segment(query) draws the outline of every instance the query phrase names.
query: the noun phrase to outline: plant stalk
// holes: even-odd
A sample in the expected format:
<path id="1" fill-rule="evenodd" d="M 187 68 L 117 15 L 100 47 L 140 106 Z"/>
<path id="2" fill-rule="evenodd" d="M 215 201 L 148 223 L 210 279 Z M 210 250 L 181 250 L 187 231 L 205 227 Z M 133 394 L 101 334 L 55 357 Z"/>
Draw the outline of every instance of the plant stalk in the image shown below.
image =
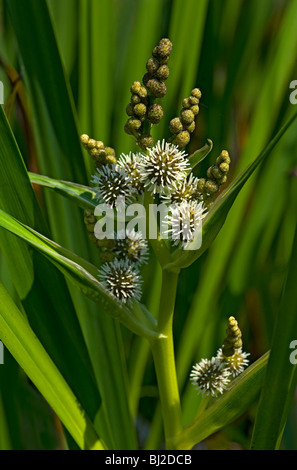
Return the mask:
<path id="1" fill-rule="evenodd" d="M 178 272 L 170 272 L 164 270 L 162 274 L 162 287 L 159 311 L 158 330 L 160 336 L 152 344 L 152 350 L 157 378 L 163 418 L 166 445 L 166 449 L 173 449 L 171 442 L 173 438 L 179 434 L 182 430 L 182 419 L 180 402 L 180 398 L 176 374 L 172 325 L 178 277 Z"/>

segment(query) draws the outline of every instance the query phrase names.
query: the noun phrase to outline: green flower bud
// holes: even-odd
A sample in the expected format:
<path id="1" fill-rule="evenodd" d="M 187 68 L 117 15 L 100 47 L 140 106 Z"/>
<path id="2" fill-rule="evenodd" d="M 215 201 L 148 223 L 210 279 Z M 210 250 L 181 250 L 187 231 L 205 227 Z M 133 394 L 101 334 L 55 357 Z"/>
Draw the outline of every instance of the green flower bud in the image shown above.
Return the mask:
<path id="1" fill-rule="evenodd" d="M 162 119 L 164 114 L 163 109 L 161 105 L 155 103 L 148 108 L 147 117 L 149 121 L 153 124 L 158 124 L 161 120 Z"/>
<path id="2" fill-rule="evenodd" d="M 188 131 L 183 131 L 176 134 L 176 135 L 174 140 L 176 145 L 181 148 L 185 147 L 190 141 L 190 135 Z"/>
<path id="3" fill-rule="evenodd" d="M 136 104 L 133 109 L 136 116 L 140 117 L 144 117 L 146 114 L 147 109 L 145 105 L 142 103 L 138 103 L 140 104 Z"/>
<path id="4" fill-rule="evenodd" d="M 164 81 L 169 77 L 169 67 L 166 65 L 161 65 L 156 72 L 156 76 L 159 80 Z"/>
<path id="5" fill-rule="evenodd" d="M 228 164 L 229 166 L 231 162 L 230 156 L 229 158 L 229 153 L 225 150 L 223 150 L 220 155 L 217 159 L 216 162 L 218 165 L 223 162 Z"/>
<path id="6" fill-rule="evenodd" d="M 187 109 L 191 107 L 191 104 L 189 98 L 185 98 L 184 100 L 183 98 L 182 104 L 183 108 Z"/>
<path id="7" fill-rule="evenodd" d="M 138 94 L 132 94 L 131 99 L 131 104 L 133 105 L 137 104 L 141 102 L 141 99 Z"/>
<path id="8" fill-rule="evenodd" d="M 105 147 L 105 151 L 107 155 L 111 156 L 115 156 L 115 150 L 113 148 L 109 147 Z"/>
<path id="9" fill-rule="evenodd" d="M 219 169 L 220 169 L 222 173 L 228 173 L 229 171 L 229 164 L 224 162 L 223 162 L 219 164 Z"/>
<path id="10" fill-rule="evenodd" d="M 206 180 L 204 178 L 200 178 L 199 180 L 198 178 L 197 185 L 197 189 L 200 193 L 204 192 L 205 188 Z"/>
<path id="11" fill-rule="evenodd" d="M 167 38 L 162 38 L 164 39 L 161 39 L 157 47 L 157 56 L 162 57 L 160 58 L 166 57 L 170 55 L 172 50 L 172 45 L 171 41 Z"/>
<path id="12" fill-rule="evenodd" d="M 170 123 L 169 130 L 170 128 L 171 133 L 176 134 L 182 132 L 183 128 L 183 126 L 180 119 L 179 118 L 175 118 L 171 120 Z"/>
<path id="13" fill-rule="evenodd" d="M 212 175 L 216 180 L 220 180 L 224 175 L 223 174 L 217 166 L 214 166 L 212 169 Z"/>
<path id="14" fill-rule="evenodd" d="M 191 110 L 195 116 L 198 115 L 199 111 L 199 106 L 197 105 L 192 105 L 190 109 L 191 109 Z"/>
<path id="15" fill-rule="evenodd" d="M 154 141 L 151 135 L 147 134 L 142 134 L 138 140 L 137 143 L 142 150 L 147 150 L 145 149 L 153 147 L 154 143 Z"/>
<path id="16" fill-rule="evenodd" d="M 151 75 L 152 75 L 156 72 L 159 67 L 159 63 L 157 59 L 154 56 L 147 61 L 146 66 L 147 72 Z"/>
<path id="17" fill-rule="evenodd" d="M 227 335 L 224 341 L 222 348 L 222 352 L 225 357 L 229 357 L 233 355 L 234 354 L 236 349 L 238 349 L 242 347 L 242 335 L 241 331 L 238 326 L 238 324 L 236 320 L 232 315 L 228 320 L 228 326 L 226 330 Z"/>
<path id="18" fill-rule="evenodd" d="M 116 163 L 117 161 L 115 156 L 113 155 L 107 155 L 105 160 L 106 162 L 106 164 L 111 165 Z"/>
<path id="19" fill-rule="evenodd" d="M 140 129 L 141 125 L 141 121 L 140 120 L 135 118 L 136 117 L 132 117 L 128 119 L 127 123 L 128 127 L 132 132 L 136 132 Z"/>
<path id="20" fill-rule="evenodd" d="M 196 88 L 195 88 L 191 91 L 191 95 L 199 99 L 200 100 L 202 96 L 200 89 Z"/>
<path id="21" fill-rule="evenodd" d="M 138 95 L 143 101 L 148 95 L 146 88 L 143 86 L 142 85 L 138 92 Z"/>
<path id="22" fill-rule="evenodd" d="M 205 184 L 205 192 L 211 194 L 212 194 L 216 193 L 219 189 L 218 185 L 212 180 L 207 180 Z"/>
<path id="23" fill-rule="evenodd" d="M 88 149 L 92 149 L 96 147 L 96 140 L 94 139 L 89 139 L 87 145 Z"/>
<path id="24" fill-rule="evenodd" d="M 132 94 L 138 94 L 138 93 L 142 86 L 140 82 L 138 81 L 134 81 L 130 89 Z"/>
<path id="25" fill-rule="evenodd" d="M 193 122 L 187 126 L 184 126 L 184 129 L 188 131 L 189 133 L 193 133 L 195 129 L 196 125 L 195 126 L 195 122 L 193 119 Z"/>
<path id="26" fill-rule="evenodd" d="M 114 260 L 116 256 L 112 251 L 105 251 L 100 253 L 100 259 L 102 263 L 105 263 L 110 262 Z"/>
<path id="27" fill-rule="evenodd" d="M 197 105 L 199 104 L 199 99 L 193 96 L 191 96 L 188 98 L 190 106 Z"/>
<path id="28" fill-rule="evenodd" d="M 132 103 L 129 103 L 126 108 L 126 114 L 129 116 L 133 116 L 134 112 Z"/>
<path id="29" fill-rule="evenodd" d="M 84 134 L 80 136 L 80 138 L 82 145 L 86 147 L 88 143 L 89 139 L 89 136 L 86 134 Z"/>
<path id="30" fill-rule="evenodd" d="M 183 124 L 187 125 L 191 124 L 194 120 L 195 117 L 193 112 L 189 109 L 186 109 L 181 111 L 181 120 Z"/>
<path id="31" fill-rule="evenodd" d="M 101 141 L 96 141 L 96 148 L 99 149 L 104 149 L 104 143 Z"/>
<path id="32" fill-rule="evenodd" d="M 161 98 L 165 96 L 167 91 L 166 85 L 162 82 L 156 79 L 150 79 L 147 83 L 146 85 L 151 95 L 157 98 Z"/>

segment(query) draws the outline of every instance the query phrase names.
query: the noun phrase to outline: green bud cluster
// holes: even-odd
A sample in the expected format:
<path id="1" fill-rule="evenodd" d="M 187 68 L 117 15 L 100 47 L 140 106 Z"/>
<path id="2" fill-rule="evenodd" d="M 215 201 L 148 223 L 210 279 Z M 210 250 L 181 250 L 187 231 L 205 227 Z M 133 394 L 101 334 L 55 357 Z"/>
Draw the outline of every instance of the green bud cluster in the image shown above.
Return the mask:
<path id="1" fill-rule="evenodd" d="M 223 356 L 228 357 L 232 356 L 235 354 L 236 350 L 240 349 L 242 346 L 242 335 L 241 331 L 238 326 L 238 322 L 236 320 L 233 316 L 230 316 L 228 320 L 228 326 L 226 330 L 227 335 L 223 343 L 222 350 Z"/>
<path id="2" fill-rule="evenodd" d="M 202 96 L 201 92 L 198 88 L 194 88 L 191 92 L 191 95 L 183 100 L 182 109 L 180 113 L 180 117 L 177 117 L 171 120 L 169 128 L 173 136 L 170 140 L 180 148 L 184 148 L 190 141 L 190 134 L 194 132 L 196 126 L 195 123 L 195 119 L 199 112 L 199 102 Z"/>
<path id="3" fill-rule="evenodd" d="M 111 165 L 116 162 L 116 158 L 114 149 L 110 147 L 106 147 L 102 141 L 97 141 L 91 138 L 86 134 L 82 134 L 80 138 L 82 144 L 89 154 L 94 161 L 96 168 L 107 164 Z"/>
<path id="4" fill-rule="evenodd" d="M 105 263 L 106 253 L 110 261 L 115 257 L 114 253 L 112 257 L 108 254 L 115 244 L 114 240 L 107 239 L 107 238 L 100 240 L 96 237 L 94 232 L 96 223 L 97 223 L 97 219 L 89 208 L 84 211 L 84 222 L 90 239 L 98 249 L 104 249 L 108 251 L 103 251 L 100 255 L 101 261 Z"/>
<path id="5" fill-rule="evenodd" d="M 167 65 L 172 48 L 172 44 L 169 39 L 163 38 L 153 50 L 152 56 L 147 62 L 146 66 L 147 72 L 143 77 L 143 85 L 138 81 L 134 81 L 131 87 L 131 97 L 130 102 L 126 108 L 126 112 L 129 117 L 125 125 L 124 129 L 126 133 L 135 137 L 139 147 L 144 150 L 153 146 L 154 142 L 150 132 L 152 125 L 158 124 L 162 119 L 164 114 L 162 106 L 158 103 L 154 102 L 155 98 L 161 98 L 165 96 L 167 90 L 165 82 L 169 75 L 169 69 Z"/>
<path id="6" fill-rule="evenodd" d="M 198 189 L 202 194 L 205 202 L 208 207 L 212 204 L 214 196 L 220 189 L 221 186 L 227 182 L 228 173 L 231 160 L 229 154 L 226 150 L 223 150 L 217 159 L 215 165 L 210 166 L 207 170 L 207 178 L 200 178 L 197 185 Z"/>

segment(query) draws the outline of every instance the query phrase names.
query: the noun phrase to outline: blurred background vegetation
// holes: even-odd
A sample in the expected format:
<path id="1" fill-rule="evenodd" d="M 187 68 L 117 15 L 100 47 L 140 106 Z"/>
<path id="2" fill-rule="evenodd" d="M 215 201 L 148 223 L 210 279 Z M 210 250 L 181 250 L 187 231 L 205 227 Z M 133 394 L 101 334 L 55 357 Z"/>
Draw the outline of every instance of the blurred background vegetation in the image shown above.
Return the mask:
<path id="1" fill-rule="evenodd" d="M 165 117 L 153 132 L 154 139 L 170 137 L 168 122 L 180 112 L 182 99 L 196 86 L 202 90 L 201 105 L 195 132 L 187 149 L 189 153 L 203 146 L 209 137 L 213 142 L 213 150 L 204 164 L 205 172 L 224 148 L 228 150 L 232 159 L 230 181 L 253 161 L 292 112 L 289 83 L 297 78 L 297 0 L 117 0 L 30 0 L 35 15 L 15 15 L 18 1 L 2 0 L 0 4 L 0 80 L 4 83 L 6 113 L 29 171 L 88 185 L 93 170 L 91 161 L 79 146 L 79 135 L 85 133 L 116 149 L 116 155 L 136 150 L 135 143 L 123 130 L 127 118 L 125 109 L 130 99 L 130 85 L 135 80 L 141 80 L 153 48 L 162 37 L 169 37 L 173 43 L 166 97 L 163 101 Z M 177 366 L 185 425 L 194 418 L 199 398 L 187 379 L 193 363 L 213 355 L 222 344 L 228 316 L 235 315 L 243 333 L 244 348 L 253 362 L 269 349 L 291 253 L 296 221 L 297 133 L 293 127 L 285 135 L 265 163 L 248 182 L 234 204 L 220 233 L 210 249 L 180 276 L 174 325 Z M 52 414 L 35 389 L 29 385 L 6 350 L 4 366 L 0 366 L 0 424 L 7 432 L 0 436 L 0 448 L 55 448 L 62 445 L 59 421 Z M 152 448 L 163 440 L 152 359 L 146 342 L 121 328 L 121 353 L 127 367 L 125 377 L 131 386 L 127 396 L 137 420 L 138 439 L 143 447 Z M 99 262 L 98 255 L 90 245 L 83 224 L 83 212 L 60 196 L 36 186 L 35 190 L 52 239 L 89 260 Z M 256 403 L 237 421 L 206 441 L 207 448 L 245 448 L 249 445 L 256 409 Z M 154 314 L 158 305 L 160 271 L 152 256 L 151 262 L 144 270 L 144 301 Z M 297 449 L 296 404 L 294 400 L 283 438 L 282 449 Z M 0 265 L 1 279 L 11 294 L 16 296 L 7 260 L 1 255 Z M 95 309 L 69 288 L 76 310 Z M 46 4 L 51 14 L 53 30 L 42 21 Z M 116 374 L 115 357 L 110 356 L 107 367 Z M 119 382 L 111 384 L 118 388 L 114 395 L 121 393 Z"/>

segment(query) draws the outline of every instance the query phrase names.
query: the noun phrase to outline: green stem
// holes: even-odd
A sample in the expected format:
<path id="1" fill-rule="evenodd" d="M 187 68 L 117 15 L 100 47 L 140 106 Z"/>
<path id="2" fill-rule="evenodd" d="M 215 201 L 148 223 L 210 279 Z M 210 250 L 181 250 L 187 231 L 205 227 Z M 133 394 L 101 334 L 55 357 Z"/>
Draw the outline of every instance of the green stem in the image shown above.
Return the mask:
<path id="1" fill-rule="evenodd" d="M 171 440 L 182 431 L 182 421 L 180 399 L 176 374 L 172 326 L 178 276 L 178 272 L 163 271 L 162 280 L 162 288 L 159 312 L 158 331 L 161 336 L 156 341 L 152 343 L 152 350 L 157 378 L 161 405 L 163 418 L 166 447 L 168 449 L 172 449 Z"/>

